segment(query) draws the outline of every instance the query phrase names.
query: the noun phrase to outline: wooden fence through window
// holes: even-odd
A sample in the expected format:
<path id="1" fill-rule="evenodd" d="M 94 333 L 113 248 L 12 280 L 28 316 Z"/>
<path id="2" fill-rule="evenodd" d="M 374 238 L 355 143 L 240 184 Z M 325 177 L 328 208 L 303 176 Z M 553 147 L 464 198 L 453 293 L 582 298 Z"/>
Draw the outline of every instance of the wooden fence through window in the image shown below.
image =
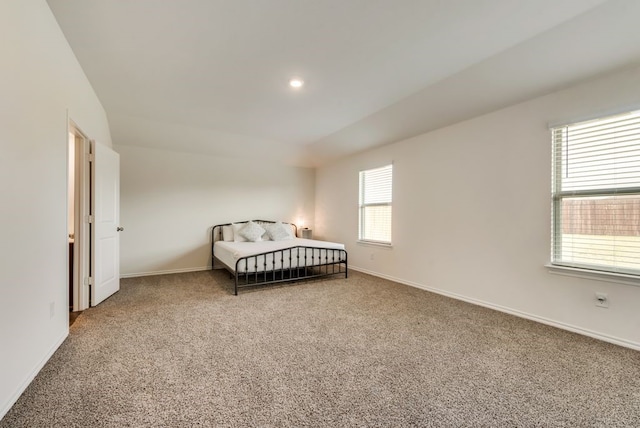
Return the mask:
<path id="1" fill-rule="evenodd" d="M 640 236 L 640 196 L 632 195 L 598 199 L 588 198 L 574 198 L 562 200 L 562 234 L 569 234 L 624 236 Z"/>

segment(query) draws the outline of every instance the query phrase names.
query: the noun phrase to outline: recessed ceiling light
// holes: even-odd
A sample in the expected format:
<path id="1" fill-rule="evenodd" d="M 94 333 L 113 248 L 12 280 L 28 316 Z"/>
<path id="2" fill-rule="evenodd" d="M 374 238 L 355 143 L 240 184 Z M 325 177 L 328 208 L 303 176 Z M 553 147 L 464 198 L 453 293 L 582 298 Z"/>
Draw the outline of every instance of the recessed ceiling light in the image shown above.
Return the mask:
<path id="1" fill-rule="evenodd" d="M 299 88 L 303 86 L 304 85 L 304 81 L 298 78 L 292 78 L 289 82 L 290 86 L 294 88 Z"/>

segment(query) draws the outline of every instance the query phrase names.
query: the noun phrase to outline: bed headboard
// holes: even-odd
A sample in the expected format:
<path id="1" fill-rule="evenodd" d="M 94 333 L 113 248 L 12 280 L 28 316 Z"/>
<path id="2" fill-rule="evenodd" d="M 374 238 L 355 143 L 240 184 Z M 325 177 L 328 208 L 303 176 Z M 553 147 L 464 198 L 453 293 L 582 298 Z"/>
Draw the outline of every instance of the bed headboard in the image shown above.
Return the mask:
<path id="1" fill-rule="evenodd" d="M 212 238 L 211 240 L 212 244 L 218 241 L 223 239 L 222 234 L 223 226 L 228 226 L 232 224 L 238 224 L 247 223 L 251 221 L 258 224 L 273 224 L 277 221 L 265 220 L 247 220 L 245 221 L 240 221 L 236 222 L 217 225 L 212 228 Z M 282 221 L 281 224 L 289 224 L 292 228 L 294 236 L 298 236 L 297 230 L 297 226 L 292 223 Z"/>

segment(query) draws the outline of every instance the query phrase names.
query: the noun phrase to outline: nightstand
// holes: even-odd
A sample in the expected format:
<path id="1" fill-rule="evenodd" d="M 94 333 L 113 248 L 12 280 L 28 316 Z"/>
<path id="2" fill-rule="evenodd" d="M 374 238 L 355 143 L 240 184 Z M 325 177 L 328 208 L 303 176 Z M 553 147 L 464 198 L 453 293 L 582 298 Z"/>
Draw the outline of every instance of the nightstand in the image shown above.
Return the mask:
<path id="1" fill-rule="evenodd" d="M 313 239 L 312 229 L 305 228 L 301 230 L 301 237 L 305 239 Z"/>

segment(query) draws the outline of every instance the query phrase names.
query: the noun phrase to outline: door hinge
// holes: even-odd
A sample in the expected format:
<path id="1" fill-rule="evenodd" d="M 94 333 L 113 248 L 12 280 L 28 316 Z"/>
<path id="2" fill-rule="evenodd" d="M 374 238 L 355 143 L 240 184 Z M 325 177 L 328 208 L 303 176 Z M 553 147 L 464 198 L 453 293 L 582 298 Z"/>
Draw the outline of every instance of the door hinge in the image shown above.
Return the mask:
<path id="1" fill-rule="evenodd" d="M 86 218 L 86 222 L 90 224 L 93 224 L 94 222 L 94 215 L 88 215 Z"/>
<path id="2" fill-rule="evenodd" d="M 91 277 L 85 277 L 84 281 L 84 285 L 86 286 L 90 286 L 93 285 L 93 278 Z"/>
<path id="3" fill-rule="evenodd" d="M 92 153 L 88 153 L 87 156 L 87 160 L 90 162 L 94 162 L 95 158 L 95 155 Z"/>

